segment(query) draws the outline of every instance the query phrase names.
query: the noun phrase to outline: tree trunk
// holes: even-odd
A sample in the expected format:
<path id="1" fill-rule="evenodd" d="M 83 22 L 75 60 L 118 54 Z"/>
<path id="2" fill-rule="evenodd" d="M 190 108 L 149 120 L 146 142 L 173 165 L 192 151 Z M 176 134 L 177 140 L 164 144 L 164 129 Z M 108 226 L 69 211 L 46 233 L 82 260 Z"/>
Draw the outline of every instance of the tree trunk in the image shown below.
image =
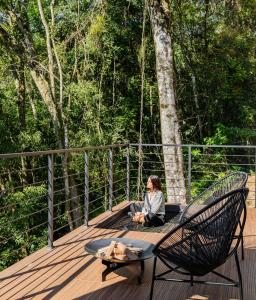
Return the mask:
<path id="1" fill-rule="evenodd" d="M 63 111 L 63 76 L 61 64 L 55 45 L 53 37 L 50 33 L 49 27 L 47 22 L 45 18 L 44 11 L 42 5 L 41 0 L 38 0 L 38 6 L 42 23 L 43 23 L 45 29 L 47 50 L 48 56 L 48 70 L 50 82 L 50 87 L 51 95 L 48 87 L 48 96 L 52 95 L 52 102 L 56 105 L 57 111 L 56 111 L 60 126 L 58 133 L 61 143 L 60 148 L 68 148 L 67 127 L 65 123 L 65 117 Z M 64 178 L 65 192 L 65 197 L 67 201 L 66 205 L 68 206 L 67 209 L 69 224 L 71 231 L 75 227 L 79 226 L 81 222 L 81 209 L 79 206 L 79 199 L 76 186 L 75 181 L 72 175 L 70 175 L 69 168 L 69 162 L 72 160 L 69 154 L 65 155 L 62 161 Z M 56 96 L 55 88 L 54 71 L 54 62 L 53 55 L 55 57 L 57 64 L 59 75 L 59 102 L 57 101 Z M 53 32 L 54 22 L 54 0 L 52 0 L 50 5 L 51 11 L 51 29 Z"/>
<path id="2" fill-rule="evenodd" d="M 21 131 L 23 128 L 24 130 L 26 126 L 25 109 L 25 100 L 26 96 L 25 81 L 24 66 L 22 61 L 20 64 L 20 66 L 17 72 L 18 86 L 18 105 L 19 117 Z"/>
<path id="3" fill-rule="evenodd" d="M 31 66 L 29 67 L 31 76 L 37 88 L 40 93 L 43 100 L 52 118 L 54 129 L 56 135 L 59 148 L 62 149 L 64 148 L 64 136 L 63 121 L 52 97 L 48 82 L 47 81 L 41 73 Z"/>
<path id="4" fill-rule="evenodd" d="M 61 61 L 58 56 L 57 50 L 55 46 L 53 37 L 48 25 L 44 12 L 41 0 L 37 0 L 41 20 L 45 30 L 46 46 L 48 57 L 48 73 L 45 75 L 45 69 L 41 67 L 40 60 L 37 55 L 30 26 L 26 5 L 26 1 L 21 2 L 18 11 L 8 7 L 8 14 L 12 21 L 12 26 L 16 31 L 16 35 L 10 34 L 0 23 L 0 37 L 3 37 L 4 45 L 6 49 L 22 62 L 28 69 L 35 85 L 37 88 L 53 122 L 54 131 L 59 149 L 68 148 L 68 143 L 65 143 L 67 135 L 64 131 L 68 124 L 64 124 L 65 118 L 63 111 L 63 77 L 61 65 Z M 79 206 L 79 199 L 75 183 L 75 179 L 69 174 L 68 163 L 66 165 L 66 159 L 62 159 L 65 182 L 65 195 L 70 208 L 73 210 L 72 216 L 69 211 L 69 216 L 74 218 L 69 223 L 72 230 L 73 224 L 78 227 L 82 214 L 81 209 Z M 54 72 L 55 68 L 55 61 L 56 61 L 59 74 L 59 102 L 57 99 L 55 76 Z M 51 14 L 52 28 L 54 25 L 54 0 L 51 0 Z M 24 102 L 19 101 L 19 108 L 20 116 L 26 116 L 22 112 Z M 19 86 L 19 95 L 22 95 L 22 86 Z M 23 160 L 23 170 L 27 169 Z M 21 126 L 26 121 L 21 119 Z M 71 160 L 71 158 L 67 158 L 67 162 Z"/>
<path id="5" fill-rule="evenodd" d="M 173 76 L 173 67 L 172 44 L 171 37 L 168 29 L 170 22 L 170 13 L 167 0 L 149 0 L 150 19 L 152 28 L 155 47 L 157 76 L 160 107 L 161 133 L 163 144 L 173 145 L 174 146 L 163 146 L 163 150 L 165 169 L 165 174 L 167 194 L 167 201 L 174 203 L 186 203 L 186 192 L 184 175 L 183 170 L 183 163 L 182 148 L 174 145 L 181 145 L 181 141 L 178 118 L 176 107 L 175 98 Z"/>
<path id="6" fill-rule="evenodd" d="M 17 101 L 19 118 L 20 132 L 27 129 L 26 128 L 26 92 L 25 71 L 25 67 L 24 62 L 21 58 L 18 63 L 15 63 L 15 59 L 16 58 L 12 57 L 13 63 L 13 74 L 17 81 L 17 90 L 18 94 Z M 23 185 L 26 185 L 33 182 L 33 179 L 31 175 L 31 172 L 27 170 L 31 169 L 30 162 L 28 158 L 21 157 L 21 165 L 22 169 L 21 176 L 21 181 Z"/>
<path id="7" fill-rule="evenodd" d="M 192 86 L 193 90 L 194 98 L 197 114 L 197 121 L 199 129 L 199 133 L 200 141 L 204 140 L 203 139 L 203 135 L 202 130 L 203 130 L 200 114 L 199 110 L 198 97 L 196 83 L 196 79 L 194 75 L 192 73 L 191 79 L 192 77 Z"/>
<path id="8" fill-rule="evenodd" d="M 45 29 L 46 35 L 46 44 L 48 56 L 48 79 L 43 73 L 38 62 L 38 58 L 36 54 L 32 36 L 28 24 L 21 21 L 27 21 L 26 12 L 24 12 L 24 20 L 16 18 L 17 25 L 24 38 L 22 43 L 25 49 L 27 64 L 26 64 L 30 72 L 32 78 L 42 98 L 42 99 L 48 110 L 52 120 L 56 137 L 58 148 L 62 149 L 68 147 L 65 142 L 65 133 L 64 116 L 62 104 L 63 92 L 62 93 L 63 87 L 62 72 L 59 59 L 57 55 L 56 49 L 52 49 L 52 43 L 54 47 L 54 42 L 52 42 L 50 32 L 44 14 L 43 8 L 40 0 L 38 0 L 38 5 L 41 19 Z M 81 210 L 79 207 L 79 200 L 75 191 L 76 188 L 70 186 L 69 177 L 68 163 L 66 163 L 66 159 L 63 159 L 63 169 L 65 189 L 65 196 L 70 204 L 70 209 L 75 208 L 73 215 L 79 220 L 79 216 L 81 216 Z M 57 100 L 55 88 L 54 75 L 54 61 L 53 57 L 54 53 L 57 62 L 60 79 L 60 101 Z M 73 229 L 72 220 L 69 224 L 71 229 Z M 76 195 L 72 201 L 70 199 L 74 194 Z M 50 3 L 54 6 L 54 0 Z M 78 220 L 73 222 L 77 225 Z"/>
<path id="9" fill-rule="evenodd" d="M 51 44 L 51 39 L 48 25 L 44 14 L 42 5 L 41 0 L 38 0 L 38 6 L 41 19 L 42 22 L 45 30 L 46 38 L 46 42 L 48 58 L 48 72 L 50 81 L 50 85 L 51 89 L 52 97 L 55 98 L 55 89 L 54 70 L 54 65 L 52 49 Z"/>

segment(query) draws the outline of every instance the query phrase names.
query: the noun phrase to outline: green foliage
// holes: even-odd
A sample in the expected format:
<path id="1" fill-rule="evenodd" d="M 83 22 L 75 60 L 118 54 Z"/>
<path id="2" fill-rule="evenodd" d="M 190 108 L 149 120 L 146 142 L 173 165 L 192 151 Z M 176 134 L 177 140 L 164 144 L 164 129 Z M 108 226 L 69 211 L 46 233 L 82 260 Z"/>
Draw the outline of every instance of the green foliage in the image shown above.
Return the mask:
<path id="1" fill-rule="evenodd" d="M 51 19 L 50 1 L 42 0 L 46 20 L 63 75 L 63 103 L 60 103 L 60 76 L 56 56 L 53 63 L 56 88 L 55 104 L 62 111 L 67 129 L 68 147 L 77 147 L 129 142 L 137 142 L 139 137 L 142 66 L 143 57 L 145 61 L 145 74 L 143 102 L 142 140 L 146 143 L 161 143 L 160 125 L 154 44 L 148 15 L 145 21 L 145 48 L 142 47 L 143 1 L 139 0 L 82 1 L 78 0 L 65 0 L 55 1 L 54 12 L 54 20 Z M 175 0 L 171 3 L 171 21 L 170 28 L 173 42 L 174 70 L 177 104 L 183 142 L 199 144 L 255 144 L 255 133 L 256 109 L 255 105 L 256 73 L 255 39 L 256 11 L 255 1 L 181 1 Z M 45 28 L 40 18 L 37 1 L 1 0 L 0 5 L 0 153 L 42 150 L 56 148 L 58 138 L 54 130 L 52 118 L 31 76 L 30 65 L 36 64 L 38 73 L 49 83 L 49 63 L 46 42 Z M 36 168 L 41 165 L 35 160 L 21 162 L 16 160 L 11 163 L 0 161 L 1 172 L 0 176 L 1 206 L 11 205 L 11 210 L 5 210 L 0 219 L 0 235 L 12 238 L 1 249 L 1 269 L 37 249 L 45 243 L 46 229 L 40 227 L 26 236 L 23 231 L 37 225 L 46 217 L 45 213 L 31 218 L 25 218 L 19 223 L 11 221 L 45 207 L 46 203 L 38 199 L 46 193 L 45 186 L 15 190 L 15 186 L 25 186 L 47 177 L 43 170 L 35 174 L 24 174 L 24 169 Z M 217 162 L 228 163 L 222 157 L 222 149 L 212 153 L 207 150 L 193 149 L 193 158 L 197 164 L 194 170 L 192 190 L 193 195 L 197 194 L 213 180 L 224 175 L 223 169 L 214 165 Z M 98 164 L 102 169 L 96 167 L 92 171 L 94 189 L 106 179 L 108 158 L 106 154 L 102 155 L 98 154 Z M 25 75 L 25 90 L 24 105 L 25 127 L 19 125 L 22 115 L 19 85 L 23 71 Z M 30 59 L 31 49 L 26 48 L 24 33 L 20 29 L 17 20 L 29 31 L 35 57 Z M 79 173 L 83 168 L 83 158 L 77 156 L 71 163 L 70 170 Z M 62 225 L 69 220 L 61 204 L 57 212 L 63 215 L 58 224 Z M 102 197 L 106 200 L 107 190 L 93 193 L 94 198 Z M 6 189 L 10 189 L 10 196 L 5 195 Z M 200 136 L 199 119 L 202 125 Z M 196 80 L 193 87 L 192 76 Z M 208 155 L 206 161 L 201 157 Z M 62 171 L 57 174 L 62 177 Z M 57 201 L 63 201 L 60 196 Z M 99 179 L 103 174 L 104 180 Z"/>
<path id="2" fill-rule="evenodd" d="M 255 120 L 254 90 L 255 84 L 255 36 L 252 28 L 255 18 L 255 3 L 248 4 L 248 1 L 240 1 L 239 8 L 229 4 L 232 2 L 223 2 L 213 3 L 188 1 L 184 2 L 173 1 L 173 21 L 172 28 L 174 35 L 175 60 L 177 75 L 177 90 L 181 113 L 182 125 L 185 140 L 201 143 L 216 134 L 216 123 L 231 129 L 235 127 L 246 128 L 252 132 Z M 195 104 L 195 94 L 192 83 L 192 74 L 195 78 L 196 90 L 198 101 L 198 109 Z M 239 139 L 229 136 L 228 143 L 243 143 L 245 139 Z M 202 126 L 202 136 L 199 140 L 198 115 L 201 119 Z M 252 135 L 246 141 L 254 142 L 254 136 Z"/>
<path id="3" fill-rule="evenodd" d="M 47 230 L 47 224 L 45 223 L 47 220 L 47 204 L 46 195 L 47 191 L 46 186 L 42 185 L 40 186 L 32 186 L 26 187 L 21 191 L 12 193 L 1 199 L 0 235 L 2 240 L 1 245 L 1 257 L 0 270 L 13 263 L 23 257 L 39 249 L 46 244 Z"/>
<path id="4" fill-rule="evenodd" d="M 243 128 L 242 129 L 237 127 L 226 127 L 226 126 L 222 124 L 218 124 L 217 123 L 215 132 L 213 136 L 208 138 L 204 138 L 206 139 L 204 140 L 205 144 L 214 145 L 223 145 L 232 144 L 232 142 L 236 140 L 236 139 L 242 141 L 246 144 L 248 140 L 249 140 L 256 137 L 256 134 L 254 130 Z"/>

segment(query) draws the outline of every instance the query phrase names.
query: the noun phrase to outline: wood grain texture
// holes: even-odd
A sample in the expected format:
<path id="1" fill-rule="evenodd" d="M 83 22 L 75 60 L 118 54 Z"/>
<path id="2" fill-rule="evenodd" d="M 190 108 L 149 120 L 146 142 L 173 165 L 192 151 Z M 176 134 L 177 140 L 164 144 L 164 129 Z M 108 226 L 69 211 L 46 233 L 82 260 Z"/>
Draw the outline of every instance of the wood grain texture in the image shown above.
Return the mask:
<path id="1" fill-rule="evenodd" d="M 118 213 L 128 203 L 124 202 L 115 208 L 112 213 L 106 212 L 91 221 L 89 228 L 82 226 L 55 242 L 55 248 L 51 251 L 45 247 L 0 273 L 0 299 L 77 299 L 107 299 L 120 300 L 133 299 L 146 300 L 149 296 L 150 285 L 152 270 L 152 259 L 145 262 L 145 274 L 142 285 L 138 285 L 136 276 L 140 272 L 139 265 L 131 265 L 108 275 L 105 282 L 101 283 L 101 273 L 105 267 L 100 261 L 85 253 L 84 245 L 94 239 L 114 237 L 121 237 L 139 239 L 155 243 L 162 237 L 161 233 L 126 231 L 120 231 L 107 228 L 96 227 L 97 224 Z M 219 287 L 200 285 L 196 285 L 192 287 L 188 284 L 178 284 L 158 281 L 155 285 L 154 299 L 193 300 L 229 300 L 239 299 L 239 292 L 237 288 Z M 244 236 L 245 244 L 245 260 L 241 262 L 241 267 L 243 276 L 245 300 L 256 300 L 256 288 L 256 209 L 249 208 Z M 236 278 L 236 274 L 234 261 L 232 258 L 218 270 Z M 164 265 L 158 264 L 156 269 L 164 271 Z M 215 280 L 214 276 L 208 275 L 208 279 Z"/>

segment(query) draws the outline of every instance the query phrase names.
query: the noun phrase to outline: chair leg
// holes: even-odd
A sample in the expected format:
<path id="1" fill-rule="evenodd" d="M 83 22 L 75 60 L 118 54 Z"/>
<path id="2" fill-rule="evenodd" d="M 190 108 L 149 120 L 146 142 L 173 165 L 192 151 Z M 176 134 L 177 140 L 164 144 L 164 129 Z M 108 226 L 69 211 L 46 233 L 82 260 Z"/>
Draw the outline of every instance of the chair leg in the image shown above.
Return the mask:
<path id="1" fill-rule="evenodd" d="M 151 285 L 150 296 L 150 300 L 154 299 L 153 298 L 154 280 L 155 282 L 155 274 L 156 268 L 157 258 L 155 255 L 154 259 L 153 268 L 152 280 Z"/>
<path id="2" fill-rule="evenodd" d="M 193 282 L 193 275 L 191 273 L 190 278 L 190 285 L 193 286 L 194 285 Z"/>
<path id="3" fill-rule="evenodd" d="M 242 259 L 243 261 L 244 259 L 244 243 L 243 236 L 242 234 L 241 241 L 241 247 L 242 253 L 241 251 L 242 255 L 241 253 Z"/>
<path id="4" fill-rule="evenodd" d="M 235 252 L 235 258 L 238 275 L 239 281 L 240 296 L 240 300 L 243 300 L 243 290 L 242 277 L 241 273 L 240 266 L 238 258 L 237 252 Z"/>
<path id="5" fill-rule="evenodd" d="M 241 257 L 243 261 L 244 259 L 244 243 L 243 234 L 242 232 L 241 241 Z M 242 228 L 241 221 L 239 221 L 239 224 L 241 230 Z"/>
<path id="6" fill-rule="evenodd" d="M 142 282 L 143 277 L 144 273 L 145 265 L 144 264 L 144 260 L 141 260 L 140 263 L 141 267 L 141 271 L 139 276 L 138 279 L 138 284 L 141 284 Z"/>

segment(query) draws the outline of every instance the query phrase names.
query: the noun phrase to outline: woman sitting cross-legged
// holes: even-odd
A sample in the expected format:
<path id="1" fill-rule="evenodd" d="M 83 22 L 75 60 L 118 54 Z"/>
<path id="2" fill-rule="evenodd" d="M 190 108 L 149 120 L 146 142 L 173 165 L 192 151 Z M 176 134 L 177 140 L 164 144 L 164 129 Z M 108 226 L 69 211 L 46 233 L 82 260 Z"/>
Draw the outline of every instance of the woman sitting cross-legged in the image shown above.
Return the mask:
<path id="1" fill-rule="evenodd" d="M 132 219 L 135 222 L 139 223 L 143 223 L 143 225 L 148 227 L 153 226 L 160 226 L 164 224 L 165 214 L 165 203 L 163 194 L 159 177 L 155 175 L 150 175 L 147 181 L 147 187 L 148 191 L 145 195 L 143 204 L 137 204 L 132 203 L 130 207 L 131 211 L 134 215 Z"/>

